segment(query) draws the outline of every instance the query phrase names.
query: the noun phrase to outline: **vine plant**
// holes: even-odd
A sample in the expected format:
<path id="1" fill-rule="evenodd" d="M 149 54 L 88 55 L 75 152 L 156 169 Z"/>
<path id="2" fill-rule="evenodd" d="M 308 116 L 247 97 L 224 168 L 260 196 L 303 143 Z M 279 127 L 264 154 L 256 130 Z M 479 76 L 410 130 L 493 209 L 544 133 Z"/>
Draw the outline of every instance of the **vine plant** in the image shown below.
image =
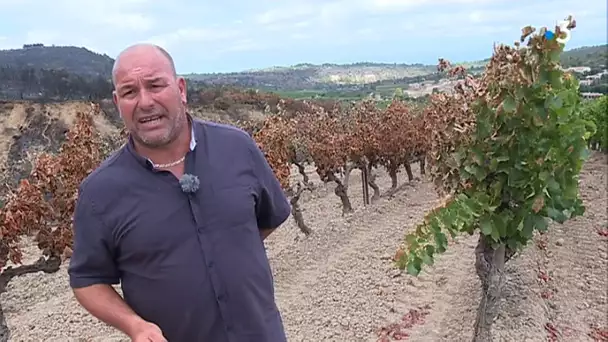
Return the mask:
<path id="1" fill-rule="evenodd" d="M 493 55 L 482 76 L 477 80 L 467 74 L 456 88 L 453 95 L 438 94 L 432 98 L 427 115 L 447 115 L 442 127 L 435 127 L 431 152 L 431 169 L 440 193 L 446 195 L 444 203 L 427 214 L 422 223 L 405 238 L 405 248 L 399 252 L 398 266 L 417 276 L 424 265 L 433 265 L 434 255 L 444 252 L 448 246 L 447 234 L 453 237 L 463 233 L 480 234 L 476 251 L 476 269 L 482 284 L 483 293 L 476 320 L 474 341 L 492 341 L 491 324 L 498 315 L 501 292 L 505 282 L 504 265 L 514 252 L 524 247 L 533 237 L 535 231 L 543 232 L 548 229 L 548 219 L 561 223 L 584 213 L 585 209 L 578 195 L 578 176 L 587 154 L 587 138 L 593 134 L 594 126 L 581 117 L 577 82 L 575 78 L 563 72 L 559 65 L 559 59 L 565 45 L 545 37 L 546 28 L 541 28 L 537 34 L 535 28 L 529 26 L 522 29 L 520 41 L 513 46 L 495 46 Z M 452 75 L 467 73 L 462 67 L 451 68 L 446 61 L 440 60 L 440 70 L 449 69 Z M 569 16 L 569 29 L 575 28 L 575 21 Z M 557 26 L 555 37 L 562 34 Z"/>
<path id="2" fill-rule="evenodd" d="M 9 194 L 6 204 L 0 211 L 0 269 L 0 293 L 5 292 L 8 284 L 14 277 L 37 272 L 53 273 L 59 270 L 62 262 L 71 255 L 72 239 L 72 217 L 80 183 L 101 161 L 106 146 L 94 126 L 94 117 L 100 115 L 99 106 L 92 105 L 92 113 L 77 113 L 76 119 L 59 153 L 55 155 L 44 153 L 36 159 L 34 168 L 28 178 L 21 180 L 19 186 L 14 193 Z M 25 236 L 34 236 L 42 255 L 33 263 L 22 264 L 23 258 L 20 242 Z M 3 311 L 0 304 L 0 342 L 10 341 L 10 334 Z M 9 261 L 13 264 L 8 266 Z"/>

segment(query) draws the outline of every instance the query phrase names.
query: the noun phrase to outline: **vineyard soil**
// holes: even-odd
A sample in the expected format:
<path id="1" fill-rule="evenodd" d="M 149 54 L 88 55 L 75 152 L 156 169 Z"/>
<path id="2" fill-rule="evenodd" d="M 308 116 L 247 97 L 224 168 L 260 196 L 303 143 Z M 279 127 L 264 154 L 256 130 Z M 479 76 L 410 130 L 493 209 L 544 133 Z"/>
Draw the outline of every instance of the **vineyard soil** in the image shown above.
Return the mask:
<path id="1" fill-rule="evenodd" d="M 473 251 L 478 237 L 463 236 L 452 242 L 447 252 L 417 278 L 401 273 L 394 268 L 391 260 L 406 230 L 411 229 L 439 201 L 430 184 L 424 180 L 405 183 L 393 198 L 383 198 L 368 208 L 363 207 L 359 172 L 353 172 L 349 191 L 355 212 L 343 219 L 338 198 L 334 195 L 332 186 L 319 186 L 314 192 L 303 195 L 301 201 L 306 223 L 315 231 L 308 239 L 302 236 L 291 219 L 267 240 L 267 248 L 275 278 L 277 300 L 283 315 L 289 341 L 377 341 L 379 329 L 400 322 L 402 317 L 412 309 L 426 307 L 427 315 L 409 314 L 407 333 L 410 341 L 470 341 L 479 297 L 479 284 L 474 269 Z M 608 238 L 600 233 L 607 230 L 606 203 L 607 161 L 605 155 L 594 154 L 582 172 L 581 190 L 587 209 L 586 214 L 563 225 L 552 224 L 549 234 L 535 237 L 535 243 L 508 264 L 508 284 L 502 313 L 494 326 L 497 341 L 546 341 L 552 333 L 560 341 L 591 341 L 592 325 L 606 330 L 605 314 L 608 310 L 606 289 L 608 277 Z M 104 326 L 80 309 L 69 290 L 65 264 L 57 274 L 32 274 L 13 279 L 1 299 L 12 334 L 11 341 L 129 341 L 120 334 Z M 383 192 L 390 188 L 390 177 L 381 171 L 377 181 Z M 319 184 L 316 174 L 310 169 L 311 179 Z M 28 248 L 32 253 L 29 260 L 37 259 L 34 248 Z M 401 181 L 407 179 L 404 172 L 399 174 Z M 419 174 L 418 168 L 413 166 L 415 176 Z"/>

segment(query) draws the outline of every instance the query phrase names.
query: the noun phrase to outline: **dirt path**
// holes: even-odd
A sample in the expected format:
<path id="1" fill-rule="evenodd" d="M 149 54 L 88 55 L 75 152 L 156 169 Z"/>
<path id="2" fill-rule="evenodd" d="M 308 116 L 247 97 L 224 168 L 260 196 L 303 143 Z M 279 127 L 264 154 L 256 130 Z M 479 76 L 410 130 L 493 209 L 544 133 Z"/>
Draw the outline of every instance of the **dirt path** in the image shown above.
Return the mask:
<path id="1" fill-rule="evenodd" d="M 394 269 L 391 259 L 405 232 L 413 227 L 436 202 L 437 198 L 430 184 L 418 181 L 406 185 L 392 198 L 384 198 L 370 207 L 363 207 L 359 174 L 354 171 L 350 191 L 355 213 L 345 218 L 341 216 L 339 202 L 331 186 L 323 186 L 302 198 L 305 220 L 316 233 L 307 238 L 301 236 L 291 219 L 267 241 L 267 248 L 275 279 L 277 301 L 282 312 L 289 341 L 376 341 L 378 329 L 400 322 L 411 326 L 406 331 L 410 341 L 470 341 L 479 295 L 479 284 L 474 271 L 473 251 L 476 237 L 463 236 L 452 242 L 446 253 L 438 258 L 435 265 L 416 278 L 401 273 Z M 608 281 L 607 239 L 596 232 L 606 228 L 606 159 L 595 156 L 586 166 L 582 176 L 581 191 L 588 209 L 586 215 L 562 226 L 554 226 L 549 234 L 538 237 L 536 242 L 508 264 L 509 283 L 502 313 L 496 324 L 497 341 L 547 341 L 552 326 L 556 328 L 557 341 L 593 341 L 589 335 L 592 322 L 606 328 L 605 313 L 607 309 L 606 289 Z M 14 279 L 1 299 L 12 333 L 12 341 L 127 341 L 118 333 L 98 322 L 80 308 L 73 298 L 67 284 L 67 275 L 64 265 L 60 272 L 51 275 L 35 274 Z M 389 178 L 382 172 L 379 178 L 380 189 L 386 190 L 390 184 Z M 545 273 L 550 275 L 546 282 L 538 279 Z M 407 177 L 400 173 L 401 181 Z"/>
<path id="2" fill-rule="evenodd" d="M 608 235 L 608 218 L 607 213 L 608 203 L 607 184 L 608 167 L 606 155 L 594 153 L 585 166 L 581 174 L 580 186 L 581 196 L 586 207 L 586 215 L 574 219 L 562 225 L 555 223 L 551 225 L 547 234 L 537 235 L 532 245 L 508 265 L 509 276 L 505 304 L 502 317 L 496 323 L 497 334 L 501 341 L 608 341 L 608 269 Z M 598 338 L 603 333 L 603 339 Z"/>
<path id="3" fill-rule="evenodd" d="M 290 247 L 276 254 L 271 252 L 276 239 L 269 242 L 269 249 L 276 275 L 277 299 L 283 313 L 289 341 L 312 341 L 316 339 L 326 341 L 373 341 L 377 339 L 376 333 L 380 327 L 398 321 L 405 312 L 419 306 L 431 305 L 431 313 L 428 318 L 442 322 L 452 306 L 455 315 L 467 317 L 468 308 L 476 302 L 466 291 L 475 291 L 476 279 L 471 277 L 475 239 L 459 239 L 429 272 L 416 279 L 408 276 L 394 269 L 391 259 L 407 229 L 411 229 L 438 200 L 430 184 L 419 182 L 403 185 L 403 190 L 391 199 L 383 199 L 372 207 L 359 210 L 346 220 L 341 219 L 336 197 L 330 192 L 325 198 L 304 203 L 306 217 L 311 226 L 317 228 L 317 233 L 305 241 L 296 242 Z M 434 328 L 426 329 L 420 334 L 433 341 L 443 335 L 449 335 L 451 329 L 461 329 L 462 325 L 456 322 L 451 325 L 442 325 L 441 329 Z M 353 172 L 351 198 L 357 208 L 363 209 L 359 173 Z M 379 183 L 382 190 L 390 186 L 388 177 L 383 174 Z M 295 229 L 283 231 L 283 235 L 295 235 Z M 320 208 L 328 206 L 336 207 L 328 213 Z M 458 297 L 458 303 L 449 299 L 454 296 Z M 319 213 L 324 215 L 312 216 L 311 212 Z"/>

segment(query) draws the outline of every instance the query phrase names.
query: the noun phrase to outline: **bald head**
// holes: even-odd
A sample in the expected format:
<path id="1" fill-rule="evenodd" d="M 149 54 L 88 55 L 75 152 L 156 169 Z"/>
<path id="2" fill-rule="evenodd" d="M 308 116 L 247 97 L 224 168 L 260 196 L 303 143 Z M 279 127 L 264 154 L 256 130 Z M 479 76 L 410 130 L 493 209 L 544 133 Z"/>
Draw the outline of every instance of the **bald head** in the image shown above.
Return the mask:
<path id="1" fill-rule="evenodd" d="M 187 111 L 187 88 L 185 79 L 176 75 L 174 63 L 170 55 L 163 49 L 158 46 L 150 44 L 136 44 L 125 49 L 118 55 L 114 64 L 112 75 L 114 87 L 113 99 L 125 124 L 131 137 L 136 141 L 140 148 L 147 148 L 149 153 L 153 149 L 165 148 L 174 142 L 182 133 L 186 142 L 189 138 Z"/>
<path id="2" fill-rule="evenodd" d="M 139 43 L 128 47 L 121 52 L 117 56 L 113 65 L 112 74 L 112 80 L 115 87 L 116 85 L 116 76 L 120 68 L 122 67 L 121 62 L 126 59 L 130 59 L 133 58 L 138 59 L 144 56 L 152 56 L 156 55 L 161 57 L 169 66 L 171 70 L 174 77 L 178 77 L 177 76 L 175 65 L 173 60 L 170 54 L 166 50 L 159 46 L 153 44 Z"/>

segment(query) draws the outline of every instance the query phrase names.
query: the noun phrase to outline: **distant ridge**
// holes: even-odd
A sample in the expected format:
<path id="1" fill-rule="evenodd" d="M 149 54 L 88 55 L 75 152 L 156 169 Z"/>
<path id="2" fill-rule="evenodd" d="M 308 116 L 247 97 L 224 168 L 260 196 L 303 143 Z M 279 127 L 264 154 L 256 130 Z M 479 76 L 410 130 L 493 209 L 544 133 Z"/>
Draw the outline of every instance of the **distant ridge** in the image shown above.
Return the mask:
<path id="1" fill-rule="evenodd" d="M 0 66 L 21 68 L 26 67 L 38 69 L 51 69 L 64 70 L 70 73 L 77 74 L 83 76 L 99 76 L 108 77 L 110 76 L 114 60 L 105 54 L 99 54 L 87 49 L 83 47 L 65 46 L 45 46 L 42 44 L 26 44 L 20 49 L 0 50 Z"/>
<path id="2" fill-rule="evenodd" d="M 223 85 L 274 90 L 320 89 L 357 86 L 382 82 L 417 80 L 436 73 L 436 66 L 419 63 L 388 63 L 358 62 L 347 64 L 326 63 L 322 64 L 301 63 L 290 66 L 275 66 L 253 70 L 224 73 L 184 74 L 188 79 L 212 86 Z M 0 50 L 0 68 L 10 68 L 13 72 L 18 69 L 28 68 L 37 70 L 42 69 L 62 70 L 70 74 L 86 78 L 102 78 L 109 81 L 114 60 L 107 55 L 94 52 L 84 47 L 64 46 L 46 46 L 38 43 L 24 45 L 22 49 Z M 562 56 L 563 67 L 584 66 L 601 69 L 608 59 L 608 44 L 576 48 L 566 51 Z M 459 63 L 471 68 L 480 71 L 489 59 Z M 11 86 L 5 84 L 4 88 Z"/>

